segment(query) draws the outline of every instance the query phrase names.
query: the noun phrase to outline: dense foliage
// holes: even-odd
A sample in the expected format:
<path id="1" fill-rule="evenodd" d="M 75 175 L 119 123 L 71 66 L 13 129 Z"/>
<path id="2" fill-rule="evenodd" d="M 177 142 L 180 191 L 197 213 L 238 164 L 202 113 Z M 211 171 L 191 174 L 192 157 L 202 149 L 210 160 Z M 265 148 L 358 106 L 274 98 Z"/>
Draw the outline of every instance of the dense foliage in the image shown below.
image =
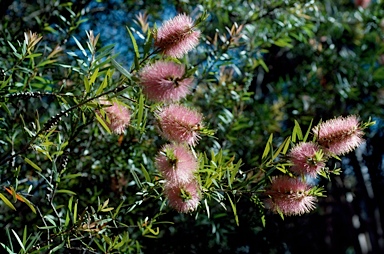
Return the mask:
<path id="1" fill-rule="evenodd" d="M 338 253 L 377 253 L 384 250 L 383 222 L 384 202 L 380 195 L 384 190 L 381 143 L 383 139 L 384 69 L 384 1 L 301 1 L 281 0 L 259 1 L 196 0 L 174 1 L 98 1 L 94 0 L 68 1 L 25 0 L 5 1 L 1 3 L 0 47 L 0 248 L 9 253 L 203 253 L 296 253 L 305 248 L 316 254 L 331 250 Z M 277 202 L 275 183 L 292 185 L 311 199 L 298 211 L 277 207 L 268 201 L 272 197 Z M 324 144 L 320 131 L 329 127 L 327 120 L 338 116 L 341 131 L 353 136 L 355 142 L 339 152 Z M 308 163 L 295 160 L 298 148 L 304 142 L 312 148 L 314 164 L 322 165 L 308 178 L 294 163 Z M 164 70 L 175 74 L 163 79 L 170 93 L 156 90 L 156 77 L 168 76 Z M 171 160 L 172 168 L 191 169 L 180 178 L 166 167 Z M 181 184 L 181 202 L 175 194 L 173 180 Z M 167 23 L 163 23 L 183 13 L 192 18 Z M 187 40 L 182 48 L 172 43 Z M 178 156 L 183 158 L 184 165 L 178 164 Z M 362 131 L 367 142 L 361 144 Z M 306 180 L 315 187 L 308 190 Z"/>

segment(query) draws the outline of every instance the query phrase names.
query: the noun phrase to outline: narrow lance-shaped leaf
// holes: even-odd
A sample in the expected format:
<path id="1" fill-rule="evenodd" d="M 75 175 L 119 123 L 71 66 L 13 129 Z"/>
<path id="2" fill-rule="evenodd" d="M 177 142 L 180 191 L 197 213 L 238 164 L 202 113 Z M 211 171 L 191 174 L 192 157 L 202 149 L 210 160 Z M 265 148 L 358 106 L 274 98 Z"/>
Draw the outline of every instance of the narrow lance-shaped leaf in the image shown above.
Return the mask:
<path id="1" fill-rule="evenodd" d="M 111 73 L 110 68 L 107 72 L 107 73 L 103 81 L 99 87 L 96 92 L 96 95 L 98 95 L 103 92 L 103 90 L 107 87 L 109 82 L 108 82 L 110 75 L 111 77 Z"/>
<path id="2" fill-rule="evenodd" d="M 151 182 L 151 179 L 148 172 L 142 164 L 141 165 L 141 169 L 145 178 L 147 182 Z"/>
<path id="3" fill-rule="evenodd" d="M 77 209 L 78 201 L 79 200 L 76 200 L 74 205 L 73 218 L 73 223 L 76 224 L 77 220 L 77 211 L 78 207 Z"/>
<path id="4" fill-rule="evenodd" d="M 90 91 L 90 84 L 87 77 L 84 77 L 84 85 L 86 93 L 89 93 Z"/>
<path id="5" fill-rule="evenodd" d="M 0 194 L 0 198 L 7 206 L 16 211 L 16 209 L 10 201 L 1 193 Z"/>
<path id="6" fill-rule="evenodd" d="M 292 136 L 292 142 L 296 143 L 296 137 L 299 141 L 302 140 L 303 140 L 303 135 L 299 124 L 295 119 L 295 125 L 293 129 Z"/>
<path id="7" fill-rule="evenodd" d="M 63 189 L 59 189 L 61 190 L 56 190 L 56 193 L 60 193 L 72 195 L 78 195 L 74 192 L 69 190 Z"/>
<path id="8" fill-rule="evenodd" d="M 25 253 L 25 248 L 21 240 L 15 231 L 13 229 L 11 230 L 20 246 Z"/>
<path id="9" fill-rule="evenodd" d="M 24 158 L 24 161 L 35 169 L 39 171 L 42 171 L 42 169 L 37 165 L 29 159 L 28 158 Z"/>
<path id="10" fill-rule="evenodd" d="M 73 36 L 72 36 L 76 43 L 79 48 L 84 56 L 87 57 L 88 56 L 85 50 L 79 41 Z"/>
<path id="11" fill-rule="evenodd" d="M 235 218 L 236 225 L 239 226 L 239 221 L 237 213 L 237 209 L 235 205 L 230 197 L 230 196 L 227 192 L 227 196 L 232 208 L 233 213 Z"/>
<path id="12" fill-rule="evenodd" d="M 152 31 L 149 29 L 148 28 L 148 32 L 146 40 L 144 46 L 144 57 L 146 57 L 148 55 L 151 48 L 152 47 L 153 35 Z"/>
<path id="13" fill-rule="evenodd" d="M 277 157 L 283 149 L 284 147 L 285 149 L 286 144 L 289 144 L 290 138 L 291 137 L 287 137 L 284 141 L 276 151 L 273 155 L 272 159 L 273 161 L 276 157 L 277 159 Z"/>
<path id="14" fill-rule="evenodd" d="M 285 155 L 287 152 L 289 148 L 291 139 L 291 136 L 290 136 L 286 139 L 288 139 L 287 142 L 286 142 L 283 150 L 282 153 L 283 154 Z"/>
<path id="15" fill-rule="evenodd" d="M 138 108 L 139 106 L 138 110 L 137 119 L 137 127 L 140 128 L 142 123 L 144 111 L 144 96 L 145 95 L 141 94 L 140 95 L 138 103 L 139 102 Z"/>
<path id="16" fill-rule="evenodd" d="M 136 40 L 134 36 L 130 30 L 128 26 L 127 29 L 127 30 L 131 39 L 133 45 L 135 56 L 134 55 L 135 70 L 139 70 L 139 61 L 140 55 L 138 47 Z"/>
<path id="17" fill-rule="evenodd" d="M 108 133 L 111 133 L 111 131 L 104 120 L 99 116 L 100 115 L 96 113 L 95 116 L 97 120 L 103 127 Z"/>
<path id="18" fill-rule="evenodd" d="M 307 142 L 305 141 L 307 140 L 310 133 L 313 121 L 313 119 L 312 119 L 305 135 L 303 139 L 303 142 Z"/>
<path id="19" fill-rule="evenodd" d="M 89 81 L 90 86 L 92 86 L 98 76 L 99 70 L 99 68 L 96 68 Z"/>
<path id="20" fill-rule="evenodd" d="M 271 134 L 268 140 L 263 153 L 262 158 L 263 159 L 265 159 L 268 154 L 269 153 L 271 144 L 272 144 L 273 134 Z"/>
<path id="21" fill-rule="evenodd" d="M 36 209 L 35 209 L 33 204 L 27 199 L 23 196 L 22 195 L 18 195 L 18 196 L 21 200 L 23 202 L 32 210 L 32 212 L 36 214 Z"/>
<path id="22" fill-rule="evenodd" d="M 115 60 L 112 58 L 111 57 L 111 62 L 114 67 L 123 75 L 130 80 L 131 80 L 131 75 L 132 77 L 131 73 L 122 66 Z"/>

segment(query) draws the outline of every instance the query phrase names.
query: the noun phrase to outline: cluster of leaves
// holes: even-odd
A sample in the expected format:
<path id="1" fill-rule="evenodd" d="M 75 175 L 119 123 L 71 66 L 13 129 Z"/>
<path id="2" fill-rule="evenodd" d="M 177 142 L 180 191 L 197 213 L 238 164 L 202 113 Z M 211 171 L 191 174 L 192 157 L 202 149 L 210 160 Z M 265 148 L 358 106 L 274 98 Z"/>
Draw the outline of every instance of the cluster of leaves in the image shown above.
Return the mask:
<path id="1" fill-rule="evenodd" d="M 199 244 L 191 238 L 181 248 L 226 250 L 239 247 L 227 237 L 243 221 L 253 221 L 255 228 L 266 223 L 261 193 L 270 176 L 277 172 L 288 173 L 289 165 L 283 157 L 292 145 L 309 138 L 312 119 L 329 118 L 337 114 L 358 113 L 363 117 L 380 115 L 380 109 L 375 105 L 382 103 L 383 66 L 377 61 L 384 52 L 383 6 L 376 4 L 365 10 L 350 3 L 334 4 L 330 1 L 297 1 L 285 0 L 252 2 L 248 1 L 194 1 L 169 2 L 169 9 L 198 16 L 205 12 L 209 14 L 208 20 L 199 27 L 202 33 L 201 43 L 194 53 L 181 60 L 196 77 L 194 92 L 186 101 L 197 106 L 204 115 L 206 125 L 216 130 L 214 138 L 203 139 L 196 148 L 200 164 L 198 180 L 204 197 L 195 217 L 176 214 L 166 207 L 159 176 L 152 159 L 163 142 L 157 135 L 153 113 L 158 107 L 147 103 L 137 84 L 137 71 L 157 56 L 152 54 L 153 24 L 164 19 L 156 7 L 162 3 L 148 7 L 144 2 L 138 5 L 116 1 L 127 13 L 130 21 L 123 38 L 131 51 L 127 60 L 122 57 L 101 30 L 82 32 L 83 26 L 98 21 L 87 19 L 102 9 L 113 10 L 108 1 L 83 1 L 79 3 L 52 1 L 43 8 L 17 0 L 1 20 L 0 65 L 3 71 L 0 82 L 0 197 L 3 203 L 0 208 L 1 246 L 9 253 L 30 253 L 70 251 L 87 251 L 91 253 L 125 253 L 161 249 L 165 253 L 177 250 L 161 240 L 167 237 L 199 235 L 207 237 Z M 112 135 L 103 117 L 104 112 L 96 100 L 105 97 L 116 101 L 132 110 L 132 120 L 124 135 Z M 22 9 L 26 15 L 18 22 L 11 22 L 12 18 L 20 15 Z M 19 30 L 28 22 L 31 32 Z M 306 126 L 306 132 L 301 131 L 298 121 Z M 43 6 L 46 1 L 36 1 Z"/>

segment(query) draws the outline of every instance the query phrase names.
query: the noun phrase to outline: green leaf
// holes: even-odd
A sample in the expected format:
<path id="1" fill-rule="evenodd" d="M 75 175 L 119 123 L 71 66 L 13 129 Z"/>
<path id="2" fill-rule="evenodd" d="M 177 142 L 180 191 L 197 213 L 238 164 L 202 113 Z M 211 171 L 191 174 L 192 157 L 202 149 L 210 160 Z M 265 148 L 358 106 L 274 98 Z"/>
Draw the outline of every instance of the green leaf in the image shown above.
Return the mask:
<path id="1" fill-rule="evenodd" d="M 31 202 L 23 196 L 19 194 L 18 193 L 18 198 L 22 200 L 21 201 L 25 203 L 32 211 L 32 212 L 36 214 L 36 210 Z"/>
<path id="2" fill-rule="evenodd" d="M 227 195 L 232 208 L 232 212 L 233 211 L 237 227 L 238 225 L 239 227 L 239 221 L 237 213 L 237 209 L 235 205 L 230 197 L 231 196 L 227 193 L 226 193 Z"/>
<path id="3" fill-rule="evenodd" d="M 88 56 L 85 50 L 79 41 L 73 36 L 72 36 L 76 43 L 79 48 L 85 57 L 87 57 Z"/>
<path id="4" fill-rule="evenodd" d="M 292 142 L 296 143 L 296 139 L 297 137 L 299 141 L 303 140 L 303 135 L 299 124 L 295 119 L 295 125 L 293 129 L 292 136 Z"/>
<path id="5" fill-rule="evenodd" d="M 101 209 L 101 212 L 106 212 L 114 210 L 114 208 L 112 207 L 107 208 Z"/>
<path id="6" fill-rule="evenodd" d="M 137 127 L 140 128 L 141 128 L 141 125 L 143 117 L 144 109 L 144 99 L 145 99 L 143 94 L 140 94 L 139 101 L 138 100 L 139 107 L 137 117 Z"/>
<path id="7" fill-rule="evenodd" d="M 263 59 L 258 59 L 258 62 L 268 74 L 269 70 L 269 69 L 265 63 Z"/>
<path id="8" fill-rule="evenodd" d="M 241 159 L 240 159 L 236 165 L 234 167 L 231 173 L 230 182 L 232 184 L 240 168 L 242 162 Z"/>
<path id="9" fill-rule="evenodd" d="M 137 185 L 141 188 L 143 187 L 141 182 L 134 169 L 130 169 L 130 171 Z"/>
<path id="10" fill-rule="evenodd" d="M 111 62 L 112 64 L 119 72 L 130 80 L 132 79 L 132 76 L 130 72 L 120 65 L 117 61 L 112 58 L 111 57 Z"/>
<path id="11" fill-rule="evenodd" d="M 142 164 L 139 165 L 141 165 L 141 169 L 143 173 L 146 180 L 146 182 L 151 182 L 151 179 L 148 172 Z"/>
<path id="12" fill-rule="evenodd" d="M 73 221 L 74 225 L 77 221 L 77 211 L 78 207 L 77 209 L 78 201 L 77 199 L 74 205 L 73 217 Z"/>
<path id="13" fill-rule="evenodd" d="M 313 119 L 312 119 L 305 135 L 303 139 L 303 143 L 304 141 L 305 143 L 308 138 L 309 134 L 310 133 L 313 121 Z"/>
<path id="14" fill-rule="evenodd" d="M 23 233 L 23 241 L 22 242 L 24 246 L 26 245 L 27 237 L 27 225 L 25 225 Z"/>
<path id="15" fill-rule="evenodd" d="M 123 200 L 116 209 L 114 215 L 113 213 L 113 217 L 111 218 L 116 218 L 116 217 L 118 214 L 121 208 L 124 203 L 124 200 Z"/>
<path id="16" fill-rule="evenodd" d="M 0 192 L 0 197 L 5 204 L 12 209 L 16 211 L 16 209 L 10 201 L 1 193 Z"/>
<path id="17" fill-rule="evenodd" d="M 27 158 L 24 158 L 24 161 L 35 169 L 41 172 L 42 170 L 40 167 L 33 162 Z"/>
<path id="18" fill-rule="evenodd" d="M 139 70 L 139 61 L 140 55 L 138 47 L 136 40 L 134 36 L 130 30 L 129 27 L 126 27 L 132 42 L 134 50 L 135 56 L 134 55 L 135 70 Z"/>
<path id="19" fill-rule="evenodd" d="M 0 244 L 8 253 L 9 254 L 17 254 L 14 252 L 4 244 L 2 243 L 0 243 Z"/>
<path id="20" fill-rule="evenodd" d="M 11 230 L 20 246 L 21 246 L 22 249 L 25 253 L 25 248 L 21 240 L 17 234 L 12 228 Z"/>
<path id="21" fill-rule="evenodd" d="M 104 120 L 102 119 L 98 113 L 95 113 L 96 118 L 97 120 L 110 135 L 111 133 L 111 131 Z"/>
<path id="22" fill-rule="evenodd" d="M 56 193 L 62 193 L 72 195 L 78 195 L 74 192 L 69 190 L 63 189 L 59 189 L 61 190 L 56 190 Z"/>
<path id="23" fill-rule="evenodd" d="M 46 60 L 42 62 L 41 62 L 35 67 L 43 67 L 43 66 L 51 64 L 57 62 L 57 60 L 56 59 L 52 59 L 50 60 Z"/>
<path id="24" fill-rule="evenodd" d="M 148 29 L 148 32 L 146 40 L 144 46 L 144 57 L 148 55 L 150 50 L 152 46 L 152 42 L 153 38 L 154 37 L 151 29 Z"/>
<path id="25" fill-rule="evenodd" d="M 286 144 L 287 144 L 291 143 L 288 141 L 290 141 L 290 137 L 287 137 L 284 141 L 276 151 L 273 155 L 272 160 L 274 160 L 280 153 L 283 149 L 284 147 L 285 149 Z"/>
<path id="26" fill-rule="evenodd" d="M 283 150 L 282 153 L 283 154 L 285 155 L 287 152 L 289 148 L 291 139 L 291 136 L 290 136 L 286 139 L 288 139 L 287 142 L 286 142 Z"/>
<path id="27" fill-rule="evenodd" d="M 281 47 L 286 47 L 291 48 L 294 46 L 290 43 L 290 39 L 289 38 L 285 38 L 283 39 L 279 39 L 275 41 L 274 42 L 275 45 Z"/>
<path id="28" fill-rule="evenodd" d="M 112 70 L 109 69 L 107 72 L 107 73 L 103 81 L 99 87 L 96 92 L 96 95 L 98 95 L 107 87 L 108 83 L 109 77 L 112 76 Z"/>
<path id="29" fill-rule="evenodd" d="M 98 76 L 99 70 L 99 68 L 96 68 L 96 69 L 92 75 L 89 81 L 89 84 L 92 86 Z"/>
<path id="30" fill-rule="evenodd" d="M 265 159 L 268 154 L 270 150 L 271 144 L 272 146 L 273 134 L 270 134 L 270 136 L 265 147 L 262 157 L 262 160 Z"/>
<path id="31" fill-rule="evenodd" d="M 84 84 L 86 93 L 89 93 L 90 91 L 90 84 L 87 77 L 84 77 Z"/>
<path id="32" fill-rule="evenodd" d="M 67 241 L 63 241 L 63 242 L 54 248 L 49 252 L 50 253 L 48 254 L 53 253 L 61 249 L 62 249 L 66 242 Z"/>
<path id="33" fill-rule="evenodd" d="M 16 49 L 10 41 L 7 41 L 10 46 L 15 54 L 16 52 L 17 54 L 17 50 Z"/>

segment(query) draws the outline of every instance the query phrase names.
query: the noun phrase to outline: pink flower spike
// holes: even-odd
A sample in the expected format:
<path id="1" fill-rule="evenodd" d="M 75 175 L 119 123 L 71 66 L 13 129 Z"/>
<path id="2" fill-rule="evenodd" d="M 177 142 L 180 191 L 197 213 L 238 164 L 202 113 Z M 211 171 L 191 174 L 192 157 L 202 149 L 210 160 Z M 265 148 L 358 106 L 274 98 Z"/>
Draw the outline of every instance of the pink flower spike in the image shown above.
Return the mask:
<path id="1" fill-rule="evenodd" d="M 185 142 L 188 144 L 193 146 L 197 144 L 197 143 L 200 138 L 199 134 L 199 130 L 202 125 L 202 115 L 197 112 L 180 105 L 172 104 L 167 107 L 162 109 L 158 114 L 159 124 L 159 130 L 163 137 L 171 141 L 179 143 Z"/>
<path id="2" fill-rule="evenodd" d="M 190 91 L 190 87 L 192 83 L 193 79 L 184 77 L 185 73 L 185 66 L 171 62 L 158 61 L 151 65 L 148 65 L 143 68 L 140 74 L 140 82 L 143 88 L 143 92 L 149 100 L 156 102 L 160 102 L 177 101 L 185 97 Z"/>
<path id="3" fill-rule="evenodd" d="M 196 172 L 198 168 L 198 163 L 193 155 L 186 146 L 179 144 L 166 144 L 161 150 L 158 154 L 155 159 L 155 164 L 157 168 L 168 182 L 176 184 L 185 184 L 191 181 L 194 177 L 194 172 Z"/>
<path id="4" fill-rule="evenodd" d="M 316 197 L 312 196 L 308 193 L 311 188 L 309 185 L 296 178 L 291 178 L 288 176 L 284 175 L 282 176 L 274 177 L 271 184 L 269 189 L 265 193 L 271 197 L 265 201 L 266 207 L 276 213 L 281 213 L 288 216 L 295 215 L 301 215 L 309 212 L 315 208 Z"/>
<path id="5" fill-rule="evenodd" d="M 108 127 L 113 133 L 118 134 L 122 134 L 127 126 L 129 125 L 130 121 L 131 115 L 128 109 L 125 107 L 117 103 L 112 103 L 108 101 L 104 100 L 100 100 L 99 103 L 103 105 L 110 105 L 103 108 L 103 109 L 106 113 L 107 118 L 106 123 Z M 101 114 L 98 111 L 97 114 Z"/>
<path id="6" fill-rule="evenodd" d="M 163 23 L 161 27 L 159 27 L 155 36 L 155 41 L 154 46 L 160 48 L 164 54 L 176 58 L 180 58 L 191 50 L 196 47 L 199 41 L 200 31 L 194 29 L 194 24 L 192 19 L 188 16 L 184 14 L 181 14 Z"/>
<path id="7" fill-rule="evenodd" d="M 312 142 L 302 142 L 292 148 L 288 156 L 293 164 L 290 170 L 297 174 L 307 174 L 313 177 L 315 177 L 324 166 L 325 168 L 325 163 L 322 156 L 323 154 L 322 152 L 316 144 Z"/>
<path id="8" fill-rule="evenodd" d="M 351 115 L 347 117 L 338 117 L 321 123 L 313 128 L 312 130 L 317 139 L 318 144 L 323 148 L 323 150 L 329 153 L 337 155 L 343 155 L 353 150 L 359 146 L 364 140 L 362 137 L 364 133 L 363 132 L 360 127 L 358 118 L 354 115 Z"/>
<path id="9" fill-rule="evenodd" d="M 169 206 L 181 213 L 186 213 L 191 212 L 197 209 L 199 202 L 201 198 L 200 191 L 198 184 L 195 180 L 190 182 L 182 185 L 166 183 L 164 187 L 164 193 L 167 198 L 169 202 Z"/>

